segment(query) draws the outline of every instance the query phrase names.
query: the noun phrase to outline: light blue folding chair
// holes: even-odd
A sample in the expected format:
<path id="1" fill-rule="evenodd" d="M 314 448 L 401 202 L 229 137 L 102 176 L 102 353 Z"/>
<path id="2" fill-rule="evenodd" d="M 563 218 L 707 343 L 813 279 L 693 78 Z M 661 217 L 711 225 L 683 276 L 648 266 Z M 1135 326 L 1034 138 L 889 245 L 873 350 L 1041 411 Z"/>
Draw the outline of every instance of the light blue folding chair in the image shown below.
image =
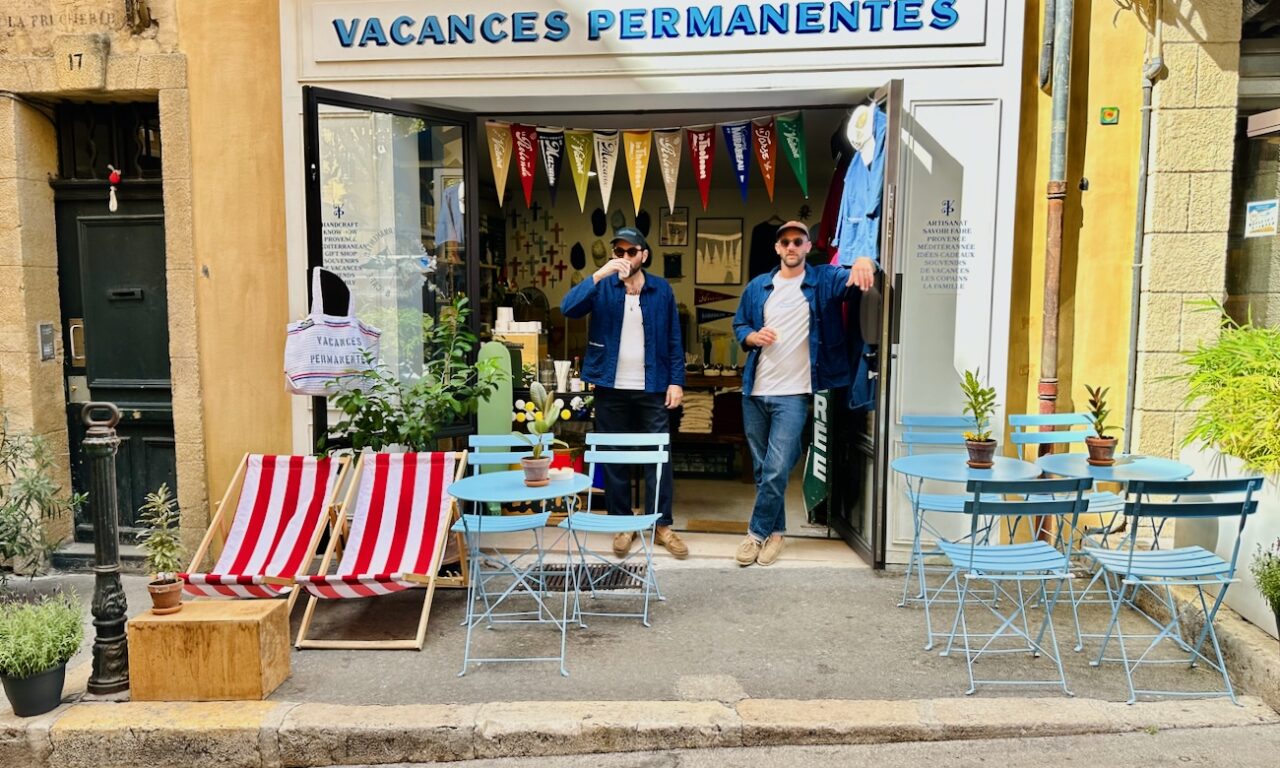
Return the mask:
<path id="1" fill-rule="evenodd" d="M 939 542 L 939 546 L 951 564 L 959 593 L 951 634 L 942 656 L 950 655 L 958 635 L 963 645 L 970 684 L 966 694 L 973 694 L 979 685 L 1059 685 L 1070 696 L 1052 617 L 1065 582 L 1071 578 L 1069 565 L 1071 538 L 1067 536 L 1065 553 L 1040 540 L 1017 544 L 981 544 L 978 530 L 984 519 L 1032 515 L 1059 518 L 1074 525 L 1086 507 L 1084 492 L 1092 485 L 1088 477 L 1056 480 L 1001 481 L 969 481 L 966 488 L 971 498 L 964 504 L 964 512 L 972 517 L 968 543 Z M 978 679 L 973 666 L 986 655 L 1028 653 L 1036 657 L 1047 656 L 1057 668 L 1057 679 Z M 972 632 L 966 610 L 972 603 L 980 605 L 1000 622 L 993 632 Z M 1034 600 L 1045 611 L 1039 629 L 1033 633 L 1027 611 Z M 973 589 L 974 582 L 986 582 L 996 598 L 983 600 Z M 1017 648 L 996 644 L 1005 639 L 1021 640 Z M 1034 501 L 1003 500 L 1010 496 L 1023 496 Z M 1051 595 L 1047 589 L 1050 582 L 1057 582 Z"/>
<path id="2" fill-rule="evenodd" d="M 958 514 L 964 512 L 964 503 L 972 497 L 964 493 L 926 493 L 922 491 L 924 479 L 907 478 L 904 491 L 913 509 L 913 540 L 904 579 L 902 595 L 897 607 L 904 607 L 910 602 L 921 602 L 925 613 L 927 640 L 924 650 L 932 650 L 935 638 L 947 637 L 946 633 L 933 631 L 930 612 L 932 606 L 938 602 L 951 603 L 955 598 L 945 599 L 938 597 L 948 586 L 953 586 L 952 569 L 927 566 L 924 558 L 941 556 L 943 551 L 935 545 L 925 552 L 922 542 L 926 536 L 936 541 L 949 537 L 929 520 L 928 513 Z M 972 416 L 907 414 L 901 417 L 901 422 L 907 429 L 900 435 L 908 456 L 919 451 L 963 451 L 966 432 L 977 428 Z M 928 586 L 926 576 L 931 571 L 941 570 L 947 575 L 942 584 L 931 590 Z M 979 526 L 979 534 L 985 542 L 991 526 Z M 913 570 L 917 581 L 915 595 L 910 594 Z M 962 541 L 965 537 L 950 537 Z"/>
<path id="3" fill-rule="evenodd" d="M 658 501 L 662 492 L 660 466 L 670 461 L 670 436 L 665 433 L 588 433 L 585 439 L 587 450 L 584 457 L 590 476 L 595 477 L 597 464 L 623 464 L 633 466 L 655 465 L 655 481 L 653 498 L 648 500 L 655 511 L 649 514 L 633 515 L 592 514 L 592 494 L 588 494 L 587 510 L 569 515 L 560 525 L 572 536 L 568 569 L 574 594 L 572 619 L 584 628 L 583 616 L 608 616 L 641 618 L 644 626 L 649 627 L 649 606 L 651 597 L 664 600 L 657 583 L 653 562 L 655 527 L 659 518 Z M 590 534 L 629 533 L 637 533 L 641 546 L 618 561 L 591 550 L 588 545 Z M 583 592 L 588 592 L 593 600 L 636 597 L 615 592 L 619 583 L 641 589 L 643 604 L 641 612 L 584 611 L 582 607 Z M 636 558 L 643 558 L 643 564 L 633 562 Z M 610 590 L 601 589 L 608 582 Z"/>
<path id="4" fill-rule="evenodd" d="M 1216 480 L 1134 481 L 1128 484 L 1124 514 L 1132 520 L 1125 546 L 1115 549 L 1091 548 L 1086 551 L 1100 566 L 1112 605 L 1112 615 L 1094 666 L 1106 661 L 1122 663 L 1130 691 L 1129 703 L 1135 703 L 1139 695 L 1186 697 L 1226 696 L 1238 705 L 1214 625 L 1216 615 L 1235 576 L 1242 532 L 1250 514 L 1255 514 L 1258 504 L 1252 495 L 1262 487 L 1263 477 Z M 1197 546 L 1155 550 L 1139 550 L 1137 544 L 1138 523 L 1144 518 L 1155 520 L 1210 519 L 1239 517 L 1230 560 Z M 1223 689 L 1214 692 L 1140 689 L 1135 686 L 1134 673 L 1140 665 L 1184 664 L 1194 668 L 1202 660 L 1222 676 Z M 1171 588 L 1178 586 L 1194 588 L 1205 621 L 1193 644 L 1184 638 L 1178 609 Z M 1120 618 L 1121 609 L 1130 606 L 1157 629 L 1156 635 L 1125 634 Z M 1136 596 L 1141 588 L 1162 596 L 1168 620 L 1158 619 L 1138 606 Z M 1165 639 L 1177 646 L 1188 657 L 1176 659 L 1148 658 Z M 1149 639 L 1147 647 L 1133 659 L 1126 646 L 1126 639 Z M 1214 495 L 1241 495 L 1236 499 L 1228 501 L 1185 501 Z M 1120 651 L 1119 658 L 1105 656 L 1113 635 Z M 1203 653 L 1206 640 L 1212 644 L 1213 659 Z M 1171 496 L 1172 501 L 1152 501 L 1150 496 Z M 1206 589 L 1217 588 L 1211 603 Z"/>

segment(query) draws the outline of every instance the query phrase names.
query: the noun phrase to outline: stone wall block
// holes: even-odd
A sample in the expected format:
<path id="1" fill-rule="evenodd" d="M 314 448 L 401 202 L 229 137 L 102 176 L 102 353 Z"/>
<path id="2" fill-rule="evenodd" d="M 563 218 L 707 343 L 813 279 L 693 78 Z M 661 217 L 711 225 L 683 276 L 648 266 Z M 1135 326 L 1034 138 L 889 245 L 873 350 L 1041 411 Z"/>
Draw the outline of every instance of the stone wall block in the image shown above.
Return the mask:
<path id="1" fill-rule="evenodd" d="M 1182 297 L 1177 294 L 1143 293 L 1140 306 L 1141 316 L 1139 332 L 1139 351 L 1173 351 L 1177 349 L 1182 316 L 1181 309 Z"/>
<path id="2" fill-rule="evenodd" d="M 1173 457 L 1172 447 L 1174 443 L 1174 414 L 1170 412 L 1136 410 L 1134 416 L 1134 434 L 1133 447 L 1137 452 L 1169 457 Z"/>
<path id="3" fill-rule="evenodd" d="M 21 227 L 23 264 L 27 266 L 57 268 L 57 259 L 53 191 L 46 180 L 19 179 L 16 183 L 18 199 L 18 222 Z"/>
<path id="4" fill-rule="evenodd" d="M 1162 172 L 1185 171 L 1229 171 L 1233 166 L 1236 112 L 1235 108 L 1199 108 L 1186 110 L 1164 110 L 1155 112 L 1153 138 L 1155 146 L 1155 168 Z"/>
<path id="5" fill-rule="evenodd" d="M 1240 40 L 1242 24 L 1242 3 L 1238 0 L 1168 0 L 1164 5 L 1164 37 L 1167 42 L 1233 42 Z"/>
<path id="6" fill-rule="evenodd" d="M 139 89 L 138 76 L 140 57 L 136 54 L 118 56 L 111 56 L 108 62 L 108 71 L 107 88 L 114 91 L 131 91 Z"/>
<path id="7" fill-rule="evenodd" d="M 1153 234 L 1146 237 L 1143 277 L 1143 289 L 1147 291 L 1215 296 L 1222 292 L 1225 281 L 1224 265 L 1226 246 L 1226 232 L 1216 233 Z"/>
<path id="8" fill-rule="evenodd" d="M 185 88 L 171 88 L 160 91 L 158 97 L 159 115 L 164 145 L 162 161 L 162 171 L 164 179 L 190 179 L 191 173 L 189 94 Z"/>
<path id="9" fill-rule="evenodd" d="M 60 35 L 54 39 L 52 60 L 57 88 L 64 91 L 100 91 L 107 86 L 107 74 L 110 60 L 121 57 L 110 57 L 110 39 L 104 35 L 96 34 Z"/>
<path id="10" fill-rule="evenodd" d="M 1188 212 L 1190 196 L 1189 174 L 1177 173 L 1154 173 L 1149 175 L 1146 217 L 1144 222 L 1145 232 L 1186 232 L 1188 227 Z"/>
<path id="11" fill-rule="evenodd" d="M 1190 195 L 1186 230 L 1190 232 L 1225 232 L 1229 229 L 1230 209 L 1230 201 L 1232 197 L 1232 173 L 1227 171 L 1188 174 Z"/>
<path id="12" fill-rule="evenodd" d="M 179 54 L 163 54 L 159 55 L 140 55 L 137 70 L 136 87 L 147 91 L 156 90 L 182 88 L 186 86 L 186 56 Z"/>
<path id="13" fill-rule="evenodd" d="M 1202 107 L 1236 107 L 1238 98 L 1237 94 L 1239 77 L 1240 45 L 1234 41 L 1227 43 L 1207 43 L 1197 47 L 1197 68 L 1196 105 Z"/>
<path id="14" fill-rule="evenodd" d="M 1179 349 L 1188 351 L 1196 349 L 1199 344 L 1212 342 L 1219 336 L 1221 325 L 1220 315 L 1215 311 L 1202 308 L 1195 303 L 1196 297 L 1188 297 L 1181 307 L 1181 326 L 1179 336 Z"/>
<path id="15" fill-rule="evenodd" d="M 1185 374 L 1187 370 L 1181 354 L 1176 352 L 1148 352 L 1139 354 L 1138 371 L 1137 371 L 1142 401 L 1145 405 L 1171 410 L 1181 406 L 1188 391 L 1187 385 L 1177 377 Z"/>
<path id="16" fill-rule="evenodd" d="M 1191 43 L 1165 44 L 1163 56 L 1167 72 L 1165 77 L 1156 82 L 1153 92 L 1153 104 L 1157 109 L 1188 108 L 1196 106 L 1198 52 L 1199 46 Z"/>

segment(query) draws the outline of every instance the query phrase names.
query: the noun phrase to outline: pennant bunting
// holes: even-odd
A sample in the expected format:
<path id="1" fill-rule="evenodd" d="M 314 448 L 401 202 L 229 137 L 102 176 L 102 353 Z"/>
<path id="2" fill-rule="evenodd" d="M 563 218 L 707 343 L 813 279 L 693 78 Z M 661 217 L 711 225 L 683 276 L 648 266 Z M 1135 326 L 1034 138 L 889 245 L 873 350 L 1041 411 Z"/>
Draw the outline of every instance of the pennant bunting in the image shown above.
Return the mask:
<path id="1" fill-rule="evenodd" d="M 695 306 L 717 302 L 721 301 L 738 299 L 740 297 L 702 288 L 695 288 Z"/>
<path id="2" fill-rule="evenodd" d="M 752 121 L 751 130 L 755 154 L 765 185 L 770 201 L 774 199 L 776 161 L 777 150 L 776 143 L 776 131 L 773 116 Z"/>
<path id="3" fill-rule="evenodd" d="M 747 189 L 750 160 L 750 152 L 749 123 L 745 122 L 723 124 L 722 128 L 732 164 L 738 183 L 743 201 L 747 201 Z"/>
<path id="4" fill-rule="evenodd" d="M 603 203 L 603 208 L 608 209 L 614 175 L 618 158 L 619 131 L 596 131 L 593 133 L 595 162 L 598 183 Z"/>
<path id="5" fill-rule="evenodd" d="M 714 152 L 715 137 L 714 126 L 702 126 L 686 128 L 686 136 L 690 151 L 691 158 L 704 212 L 707 208 Z"/>
<path id="6" fill-rule="evenodd" d="M 537 128 L 537 134 L 538 142 L 544 169 L 547 177 L 551 203 L 554 207 L 560 177 L 565 146 L 565 131 L 560 128 Z"/>
<path id="7" fill-rule="evenodd" d="M 697 307 L 697 323 L 700 325 L 727 318 L 733 317 L 735 313 L 727 310 L 712 309 L 701 307 Z"/>
<path id="8" fill-rule="evenodd" d="M 806 199 L 809 197 L 807 177 L 807 155 L 805 139 L 805 131 L 802 111 L 776 116 L 775 123 L 784 154 L 785 154 Z"/>
<path id="9" fill-rule="evenodd" d="M 590 131 L 580 130 L 566 130 L 564 134 L 566 153 L 580 206 L 580 212 L 585 212 L 585 201 L 589 184 L 589 176 L 592 160 L 592 135 Z"/>
<path id="10" fill-rule="evenodd" d="M 669 209 L 674 211 L 681 152 L 681 128 L 655 131 L 653 136 L 658 158 L 659 165 L 665 187 Z"/>
<path id="11" fill-rule="evenodd" d="M 514 146 L 514 153 L 527 207 L 532 206 L 532 196 L 534 180 L 536 169 L 537 145 L 536 128 L 532 125 L 512 124 L 511 133 Z"/>
<path id="12" fill-rule="evenodd" d="M 626 159 L 635 213 L 639 214 L 651 150 L 651 131 L 624 131 L 623 136 L 624 152 Z"/>
<path id="13" fill-rule="evenodd" d="M 513 141 L 509 124 L 491 121 L 486 123 L 486 132 L 500 208 L 503 203 L 505 189 L 511 158 Z"/>

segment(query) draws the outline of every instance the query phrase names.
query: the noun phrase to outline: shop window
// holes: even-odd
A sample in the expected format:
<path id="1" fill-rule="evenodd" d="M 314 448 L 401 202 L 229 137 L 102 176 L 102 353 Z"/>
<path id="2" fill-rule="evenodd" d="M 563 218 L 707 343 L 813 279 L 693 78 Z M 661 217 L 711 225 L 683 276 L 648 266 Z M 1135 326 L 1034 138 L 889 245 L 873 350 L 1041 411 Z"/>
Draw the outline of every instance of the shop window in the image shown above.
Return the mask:
<path id="1" fill-rule="evenodd" d="M 1257 325 L 1280 325 L 1280 239 L 1277 235 L 1277 201 L 1280 197 L 1280 136 L 1248 138 L 1242 130 L 1238 139 L 1234 167 L 1230 235 L 1227 258 L 1226 287 L 1228 313 L 1239 322 L 1249 318 Z"/>
<path id="2" fill-rule="evenodd" d="M 126 179 L 159 179 L 161 175 L 162 142 L 157 104 L 141 102 L 116 104 L 64 103 L 57 107 L 59 174 L 63 180 L 105 181 L 110 171 L 108 166 L 116 167 Z"/>

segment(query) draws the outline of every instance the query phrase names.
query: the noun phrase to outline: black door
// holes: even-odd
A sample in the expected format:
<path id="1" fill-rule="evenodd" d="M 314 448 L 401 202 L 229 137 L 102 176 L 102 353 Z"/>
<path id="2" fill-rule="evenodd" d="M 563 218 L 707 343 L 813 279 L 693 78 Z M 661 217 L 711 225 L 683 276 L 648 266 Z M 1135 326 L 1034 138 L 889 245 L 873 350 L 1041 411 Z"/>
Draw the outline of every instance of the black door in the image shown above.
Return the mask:
<path id="1" fill-rule="evenodd" d="M 82 403 L 92 400 L 116 403 L 123 415 L 117 429 L 122 442 L 116 459 L 120 527 L 123 541 L 137 540 L 137 510 L 146 495 L 166 482 L 176 495 L 176 469 L 170 373 L 163 207 L 158 184 L 136 183 L 128 196 L 122 196 L 118 212 L 108 212 L 104 185 L 55 185 L 57 242 L 72 480 L 76 491 L 87 491 L 88 479 L 81 449 L 85 429 L 81 417 Z M 92 540 L 92 512 L 85 506 L 76 517 L 75 540 Z"/>

